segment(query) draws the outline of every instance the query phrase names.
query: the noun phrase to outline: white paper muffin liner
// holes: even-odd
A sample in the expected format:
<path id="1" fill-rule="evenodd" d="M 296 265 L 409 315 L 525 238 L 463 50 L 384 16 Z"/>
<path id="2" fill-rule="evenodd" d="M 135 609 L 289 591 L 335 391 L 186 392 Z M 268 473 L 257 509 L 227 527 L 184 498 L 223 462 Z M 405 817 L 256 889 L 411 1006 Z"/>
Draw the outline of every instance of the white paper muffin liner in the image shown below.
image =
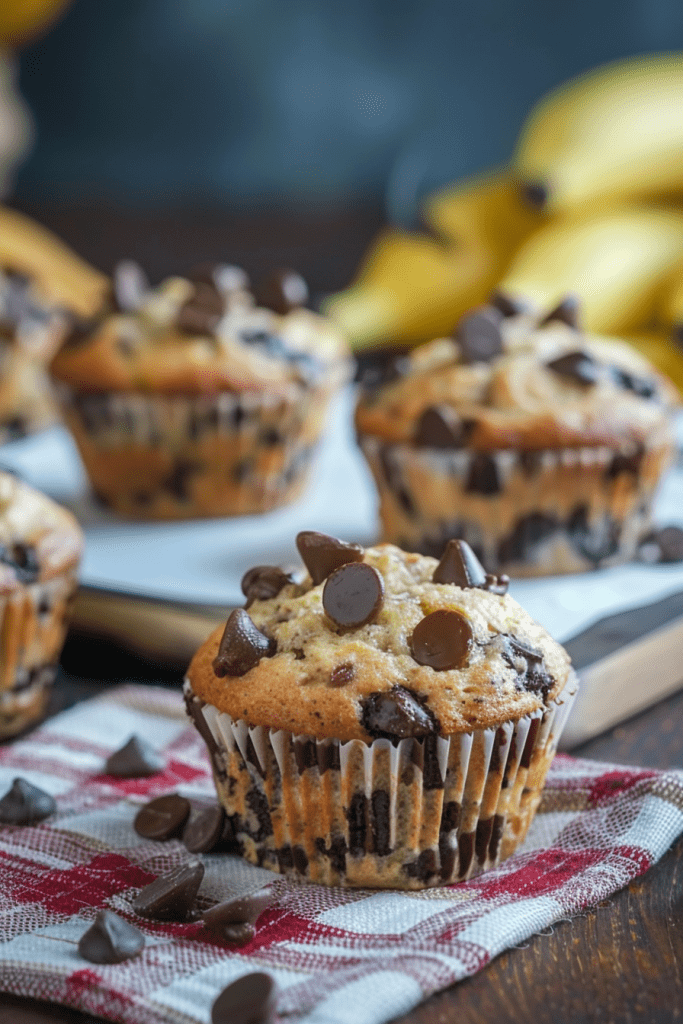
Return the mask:
<path id="1" fill-rule="evenodd" d="M 137 519 L 174 519 L 259 513 L 295 500 L 303 487 L 324 422 L 325 413 L 333 390 L 323 384 L 310 387 L 292 387 L 286 395 L 250 392 L 236 394 L 225 392 L 209 396 L 184 396 L 128 393 L 74 394 L 62 386 L 61 392 L 65 419 L 73 434 L 96 495 L 119 514 Z"/>
<path id="2" fill-rule="evenodd" d="M 372 742 L 323 740 L 260 727 L 252 728 L 197 698 L 186 680 L 185 693 L 189 711 L 210 748 L 218 796 L 232 822 L 239 848 L 247 859 L 263 867 L 328 885 L 414 889 L 457 882 L 494 866 L 509 856 L 524 838 L 537 807 L 544 781 L 577 691 L 577 678 L 573 673 L 560 695 L 547 706 L 514 722 L 462 734 L 395 741 L 377 739 Z"/>
<path id="3" fill-rule="evenodd" d="M 463 449 L 435 449 L 386 443 L 371 435 L 360 437 L 360 444 L 373 473 L 379 491 L 383 539 L 409 550 L 440 557 L 449 538 L 465 539 L 476 552 L 488 571 L 521 576 L 584 571 L 633 559 L 640 541 L 650 528 L 652 504 L 656 488 L 675 451 L 667 429 L 643 449 L 634 445 L 619 449 L 604 446 L 521 452 L 506 449 L 480 454 Z"/>
<path id="4" fill-rule="evenodd" d="M 66 632 L 70 604 L 77 585 L 76 571 L 72 570 L 51 580 L 28 584 L 0 597 L 0 738 L 11 736 L 37 721 L 43 713 L 55 675 Z"/>

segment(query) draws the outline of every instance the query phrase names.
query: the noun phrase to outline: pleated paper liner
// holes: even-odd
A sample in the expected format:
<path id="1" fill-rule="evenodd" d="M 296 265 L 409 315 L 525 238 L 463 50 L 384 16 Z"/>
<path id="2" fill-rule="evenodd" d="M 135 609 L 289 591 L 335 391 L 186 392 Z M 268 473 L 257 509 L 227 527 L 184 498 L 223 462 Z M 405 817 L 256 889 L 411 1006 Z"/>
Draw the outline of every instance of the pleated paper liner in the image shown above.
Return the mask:
<path id="1" fill-rule="evenodd" d="M 250 861 L 271 870 L 330 885 L 414 889 L 460 881 L 496 865 L 510 855 L 525 836 L 539 802 L 544 781 L 578 688 L 574 673 L 559 696 L 544 709 L 497 727 L 449 736 L 414 739 L 339 742 L 333 739 L 318 740 L 262 727 L 251 728 L 197 698 L 186 681 L 187 705 L 209 747 L 219 799 L 230 817 L 241 852 Z"/>
<path id="2" fill-rule="evenodd" d="M 72 570 L 51 580 L 26 585 L 0 597 L 0 739 L 13 735 L 40 719 L 45 709 L 66 633 L 69 607 L 77 585 L 76 571 Z"/>

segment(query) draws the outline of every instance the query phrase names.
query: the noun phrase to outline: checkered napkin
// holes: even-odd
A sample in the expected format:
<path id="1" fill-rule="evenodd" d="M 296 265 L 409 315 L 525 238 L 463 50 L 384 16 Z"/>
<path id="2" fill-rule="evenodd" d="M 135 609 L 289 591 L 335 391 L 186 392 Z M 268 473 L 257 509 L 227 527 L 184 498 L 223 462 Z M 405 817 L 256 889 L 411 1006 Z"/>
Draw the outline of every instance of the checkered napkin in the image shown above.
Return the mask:
<path id="1" fill-rule="evenodd" d="M 347 890 L 292 883 L 230 855 L 208 854 L 200 896 L 211 902 L 271 886 L 276 901 L 260 918 L 253 941 L 237 951 L 196 923 L 182 924 L 141 920 L 130 908 L 139 889 L 189 856 L 180 842 L 155 843 L 138 837 L 131 825 L 138 806 L 151 797 L 174 790 L 194 800 L 207 799 L 214 791 L 203 742 L 185 719 L 179 694 L 147 686 L 126 686 L 61 714 L 27 737 L 0 749 L 0 794 L 18 774 L 57 797 L 58 815 L 34 827 L 0 827 L 0 991 L 50 1000 L 128 1024 L 207 1024 L 213 999 L 227 983 L 252 970 L 267 970 L 279 985 L 278 1013 L 284 1018 L 308 1024 L 378 1024 L 406 1012 L 430 994 L 478 971 L 500 952 L 540 930 L 609 896 L 656 862 L 683 829 L 683 773 L 624 768 L 558 756 L 552 766 L 541 807 L 524 846 L 499 868 L 468 882 L 422 892 Z M 107 907 L 132 921 L 147 937 L 141 956 L 114 966 L 97 966 L 78 958 L 77 941 L 99 909 Z M 165 752 L 166 770 L 150 779 L 123 780 L 100 774 L 104 759 L 136 732 Z"/>

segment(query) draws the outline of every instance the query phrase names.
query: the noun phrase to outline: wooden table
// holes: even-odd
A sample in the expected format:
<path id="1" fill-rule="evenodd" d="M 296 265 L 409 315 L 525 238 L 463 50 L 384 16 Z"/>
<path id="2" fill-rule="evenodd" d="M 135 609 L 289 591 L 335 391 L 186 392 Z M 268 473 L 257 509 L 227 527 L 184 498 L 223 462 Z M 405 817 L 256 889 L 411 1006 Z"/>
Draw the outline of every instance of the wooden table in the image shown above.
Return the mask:
<path id="1" fill-rule="evenodd" d="M 683 1017 L 683 838 L 645 875 L 595 909 L 529 940 L 523 947 L 509 950 L 472 978 L 432 998 L 401 1019 L 401 1024 L 490 1024 L 553 1024 L 669 1022 Z M 381 219 L 381 210 L 341 211 L 305 218 L 279 215 L 239 216 L 219 211 L 181 211 L 131 214 L 121 210 L 49 206 L 24 208 L 64 236 L 82 254 L 108 271 L 116 260 L 130 255 L 141 260 L 154 280 L 207 259 L 231 259 L 255 274 L 279 265 L 291 265 L 305 273 L 314 294 L 345 286 Z M 683 692 L 575 750 L 576 755 L 614 762 L 663 768 L 683 766 Z M 178 673 L 144 663 L 109 646 L 71 639 L 62 660 L 66 671 L 56 689 L 52 712 L 101 690 L 102 685 L 140 677 L 177 686 Z M 0 994 L 0 1024 L 100 1024 L 94 1017 L 50 1004 Z"/>

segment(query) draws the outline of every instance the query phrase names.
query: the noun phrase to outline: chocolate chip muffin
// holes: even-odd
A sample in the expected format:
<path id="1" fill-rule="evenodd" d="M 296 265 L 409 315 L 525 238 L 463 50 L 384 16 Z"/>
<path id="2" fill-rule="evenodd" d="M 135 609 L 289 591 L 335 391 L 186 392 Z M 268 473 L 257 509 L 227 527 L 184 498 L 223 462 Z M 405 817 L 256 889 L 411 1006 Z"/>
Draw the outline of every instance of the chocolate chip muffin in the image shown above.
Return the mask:
<path id="1" fill-rule="evenodd" d="M 57 404 L 54 397 L 47 370 L 47 366 L 66 330 L 67 316 L 50 305 L 45 295 L 34 280 L 13 270 L 0 268 L 0 443 L 18 438 L 50 425 L 58 419 Z"/>
<path id="2" fill-rule="evenodd" d="M 679 398 L 675 387 L 631 347 L 615 339 L 588 336 L 579 329 L 577 305 L 569 299 L 540 319 L 521 313 L 502 295 L 460 321 L 454 336 L 423 345 L 362 387 L 356 413 L 357 434 L 378 486 L 383 539 L 439 558 L 449 538 L 467 539 L 488 570 L 522 576 L 581 571 L 632 559 L 642 536 L 648 532 L 654 491 L 674 452 L 671 413 Z"/>
<path id="3" fill-rule="evenodd" d="M 2 619 L 0 634 L 0 738 L 5 738 L 22 730 L 39 719 L 44 711 L 65 636 L 69 606 L 77 584 L 77 571 L 82 550 L 83 535 L 74 517 L 51 500 L 8 473 L 0 472 L 0 615 Z"/>
<path id="4" fill-rule="evenodd" d="M 272 566 L 258 566 L 243 577 L 246 607 L 232 612 L 224 629 L 217 629 L 194 656 L 184 686 L 188 712 L 208 745 L 218 793 L 244 857 L 266 868 L 325 884 L 415 889 L 458 881 L 499 863 L 520 844 L 536 811 L 545 777 L 577 688 L 566 652 L 506 592 L 508 579 L 487 574 L 466 542 L 450 541 L 441 561 L 386 545 L 365 549 L 314 532 L 303 532 L 296 541 L 309 575 L 300 581 Z"/>
<path id="5" fill-rule="evenodd" d="M 174 277 L 151 289 L 134 263 L 118 267 L 114 280 L 114 308 L 98 321 L 78 324 L 52 363 L 53 376 L 61 383 L 67 423 L 72 430 L 96 494 L 119 514 L 132 518 L 171 519 L 264 512 L 293 500 L 301 492 L 331 396 L 349 376 L 350 361 L 345 343 L 329 322 L 305 308 L 307 289 L 302 277 L 290 271 L 277 272 L 253 293 L 243 270 L 225 265 L 200 267 L 187 278 Z"/>

